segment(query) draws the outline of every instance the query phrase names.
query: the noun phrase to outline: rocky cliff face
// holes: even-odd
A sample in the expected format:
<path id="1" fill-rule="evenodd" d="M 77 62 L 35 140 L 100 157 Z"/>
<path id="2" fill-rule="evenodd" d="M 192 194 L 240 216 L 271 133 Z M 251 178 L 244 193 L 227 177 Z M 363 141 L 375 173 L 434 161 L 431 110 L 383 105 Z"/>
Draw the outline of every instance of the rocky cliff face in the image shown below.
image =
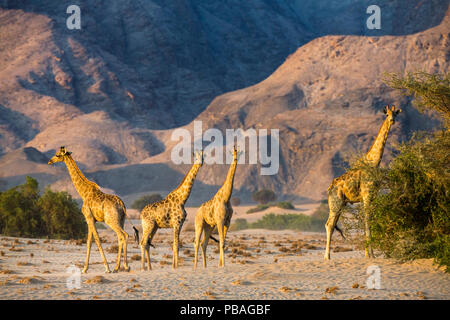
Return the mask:
<path id="1" fill-rule="evenodd" d="M 351 0 L 339 1 L 188 1 L 75 1 L 81 8 L 82 30 L 66 29 L 66 5 L 58 1 L 10 1 L 0 0 L 0 153 L 21 160 L 22 166 L 0 163 L 1 178 L 9 187 L 27 173 L 40 175 L 43 183 L 53 183 L 55 188 L 71 189 L 65 170 L 48 172 L 40 164 L 13 152 L 32 147 L 48 157 L 60 145 L 68 146 L 90 178 L 122 195 L 132 197 L 139 193 L 171 190 L 188 166 L 177 166 L 170 162 L 170 153 L 174 143 L 170 138 L 172 130 L 180 126 L 191 127 L 193 119 L 202 120 L 205 128 L 280 128 L 281 158 L 279 175 L 260 177 L 258 165 L 240 165 L 236 177 L 236 187 L 244 192 L 265 186 L 296 196 L 322 198 L 331 178 L 339 173 L 345 153 L 367 149 L 383 119 L 378 110 L 386 103 L 399 103 L 405 110 L 388 143 L 408 135 L 411 130 L 434 125 L 408 107 L 409 101 L 386 88 L 380 81 L 381 72 L 423 69 L 429 72 L 448 72 L 449 54 L 448 2 L 444 1 L 376 1 L 382 10 L 382 30 L 368 30 L 365 26 L 367 6 L 373 2 Z M 202 199 L 210 195 L 210 185 L 222 184 L 227 167 L 215 165 L 203 167 L 198 176 Z"/>

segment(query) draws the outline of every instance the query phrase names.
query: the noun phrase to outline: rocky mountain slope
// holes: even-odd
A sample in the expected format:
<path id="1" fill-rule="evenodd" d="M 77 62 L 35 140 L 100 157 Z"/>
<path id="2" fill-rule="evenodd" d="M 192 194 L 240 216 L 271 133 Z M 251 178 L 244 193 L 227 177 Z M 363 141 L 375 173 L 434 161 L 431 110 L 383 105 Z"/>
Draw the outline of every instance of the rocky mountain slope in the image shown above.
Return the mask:
<path id="1" fill-rule="evenodd" d="M 37 175 L 43 184 L 51 183 L 54 188 L 74 191 L 63 167 L 50 168 L 26 154 L 33 150 L 48 158 L 60 144 L 68 146 L 87 175 L 103 186 L 131 200 L 141 193 L 156 191 L 164 193 L 176 186 L 189 166 L 177 166 L 170 161 L 170 152 L 175 143 L 170 139 L 173 129 L 181 126 L 191 128 L 193 119 L 204 121 L 203 128 L 280 128 L 280 174 L 273 176 L 259 176 L 258 165 L 239 165 L 235 186 L 243 194 L 265 186 L 296 197 L 322 198 L 331 178 L 340 173 L 340 166 L 349 150 L 367 150 L 382 120 L 379 110 L 385 103 L 396 103 L 403 106 L 405 111 L 388 142 L 406 137 L 412 130 L 435 124 L 408 107 L 409 101 L 386 88 L 380 81 L 381 72 L 421 69 L 431 72 L 448 72 L 449 54 L 448 1 L 376 1 L 382 9 L 382 30 L 368 30 L 365 26 L 367 1 L 348 0 L 344 1 L 207 1 L 75 1 L 82 9 L 82 30 L 66 29 L 66 4 L 56 1 L 0 1 L 0 152 L 4 155 L 0 162 L 0 178 L 5 188 L 17 183 L 27 174 Z M 201 201 L 211 195 L 223 181 L 228 166 L 206 165 L 200 170 L 192 201 Z"/>

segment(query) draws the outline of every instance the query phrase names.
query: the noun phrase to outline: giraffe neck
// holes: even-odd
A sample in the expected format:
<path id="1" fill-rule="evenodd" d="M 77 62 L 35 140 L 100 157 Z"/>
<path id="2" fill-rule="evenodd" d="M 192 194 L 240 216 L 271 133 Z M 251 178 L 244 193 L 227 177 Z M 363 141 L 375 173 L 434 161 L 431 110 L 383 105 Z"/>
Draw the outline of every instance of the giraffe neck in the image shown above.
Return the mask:
<path id="1" fill-rule="evenodd" d="M 379 166 L 381 159 L 383 155 L 384 149 L 389 131 L 391 126 L 391 122 L 389 118 L 386 118 L 381 127 L 371 147 L 368 152 L 365 156 L 365 160 L 371 163 L 375 166 Z"/>
<path id="2" fill-rule="evenodd" d="M 96 184 L 88 180 L 83 174 L 78 167 L 73 159 L 70 155 L 66 155 L 64 159 L 64 161 L 67 167 L 69 173 L 71 177 L 73 183 L 77 191 L 83 200 L 86 198 L 89 188 Z"/>
<path id="3" fill-rule="evenodd" d="M 198 164 L 194 163 L 194 164 L 186 175 L 183 180 L 177 188 L 171 192 L 168 196 L 178 200 L 180 204 L 184 205 L 188 198 L 192 189 L 193 184 L 196 176 L 202 164 Z"/>
<path id="4" fill-rule="evenodd" d="M 225 181 L 224 184 L 218 192 L 217 194 L 220 198 L 226 202 L 228 202 L 231 196 L 232 193 L 234 178 L 237 164 L 237 160 L 236 156 L 233 160 L 232 164 L 231 164 Z"/>

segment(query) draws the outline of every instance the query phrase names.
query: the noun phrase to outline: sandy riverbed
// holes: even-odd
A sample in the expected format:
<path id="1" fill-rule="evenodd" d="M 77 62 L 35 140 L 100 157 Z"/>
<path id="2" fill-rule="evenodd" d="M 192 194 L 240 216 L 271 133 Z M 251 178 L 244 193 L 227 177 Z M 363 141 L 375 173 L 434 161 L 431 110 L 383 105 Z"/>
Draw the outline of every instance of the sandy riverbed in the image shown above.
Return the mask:
<path id="1" fill-rule="evenodd" d="M 151 250 L 153 271 L 140 271 L 140 250 L 130 237 L 128 258 L 132 271 L 106 274 L 97 247 L 93 243 L 89 273 L 81 275 L 81 288 L 69 290 L 66 283 L 68 277 L 67 268 L 72 265 L 82 267 L 87 246 L 70 241 L 0 237 L 0 299 L 450 299 L 450 276 L 432 264 L 432 260 L 421 260 L 401 264 L 389 259 L 379 258 L 368 260 L 363 257 L 363 252 L 356 250 L 336 237 L 335 247 L 340 247 L 332 255 L 332 261 L 323 261 L 324 234 L 289 231 L 247 230 L 229 233 L 225 268 L 217 268 L 218 259 L 217 246 L 213 241 L 208 248 L 208 269 L 202 269 L 200 260 L 198 269 L 193 272 L 193 232 L 183 231 L 181 237 L 183 246 L 180 250 L 180 268 L 172 270 L 171 234 L 170 230 L 159 230 L 154 241 L 156 248 Z M 111 270 L 114 268 L 116 255 L 116 240 L 112 231 L 103 229 L 99 231 Z M 367 276 L 366 271 L 370 265 L 379 265 L 381 272 L 381 290 L 369 290 L 366 285 Z M 132 232 L 128 223 L 126 231 Z"/>

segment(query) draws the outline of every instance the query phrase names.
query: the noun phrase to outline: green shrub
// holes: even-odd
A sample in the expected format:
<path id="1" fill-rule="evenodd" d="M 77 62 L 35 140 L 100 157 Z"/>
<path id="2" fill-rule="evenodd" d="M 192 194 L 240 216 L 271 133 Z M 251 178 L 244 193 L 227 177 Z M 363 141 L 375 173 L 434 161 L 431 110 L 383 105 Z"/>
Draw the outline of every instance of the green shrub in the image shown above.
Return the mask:
<path id="1" fill-rule="evenodd" d="M 235 222 L 231 225 L 230 230 L 231 231 L 237 231 L 241 230 L 248 229 L 248 224 L 246 219 L 239 218 L 234 221 Z"/>
<path id="2" fill-rule="evenodd" d="M 14 236 L 32 237 L 36 234 L 41 235 L 44 233 L 44 227 L 37 204 L 39 197 L 39 192 L 37 180 L 26 176 L 26 182 L 22 185 L 10 189 L 0 194 L 0 232 L 5 235 Z"/>
<path id="3" fill-rule="evenodd" d="M 257 212 L 263 211 L 270 207 L 270 205 L 266 204 L 259 204 L 261 205 L 256 206 L 258 207 L 252 208 L 246 211 L 247 214 L 249 214 Z"/>
<path id="4" fill-rule="evenodd" d="M 42 220 L 45 226 L 45 233 L 52 236 L 53 238 L 64 239 L 74 239 L 83 237 L 87 232 L 87 225 L 77 204 L 67 192 L 53 192 L 48 187 L 40 198 L 37 203 L 41 213 Z"/>
<path id="5" fill-rule="evenodd" d="M 266 204 L 260 204 L 258 205 L 254 208 L 249 209 L 246 213 L 249 214 L 266 210 L 267 209 L 270 207 L 278 207 L 284 209 L 294 210 L 296 208 L 289 202 L 280 202 L 276 203 L 274 202 L 270 202 Z"/>
<path id="6" fill-rule="evenodd" d="M 372 213 L 371 224 L 372 236 L 371 243 L 389 257 L 405 260 L 420 258 L 434 258 L 439 265 L 445 265 L 450 272 L 449 256 L 450 238 L 450 217 L 449 213 L 450 205 L 450 159 L 448 155 L 450 148 L 450 131 L 434 133 L 434 136 L 418 140 L 414 139 L 410 142 L 400 147 L 400 153 L 391 163 L 388 170 L 385 169 L 380 190 L 388 190 L 384 192 L 378 192 L 374 198 L 371 208 Z"/>
<path id="7" fill-rule="evenodd" d="M 252 199 L 257 202 L 261 204 L 267 204 L 268 202 L 275 201 L 277 198 L 276 194 L 271 190 L 265 189 L 261 190 L 260 190 L 252 194 Z"/>
<path id="8" fill-rule="evenodd" d="M 132 203 L 131 207 L 132 209 L 136 209 L 140 211 L 147 205 L 150 204 L 163 200 L 163 197 L 159 194 L 151 194 L 149 195 L 145 195 L 139 198 Z"/>
<path id="9" fill-rule="evenodd" d="M 276 206 L 283 209 L 287 209 L 291 210 L 295 209 L 294 205 L 291 204 L 293 203 L 286 201 L 280 201 L 282 202 L 278 202 Z"/>
<path id="10" fill-rule="evenodd" d="M 73 238 L 80 238 L 85 236 L 87 232 L 87 227 L 82 214 L 75 201 L 66 192 L 53 192 L 47 189 L 42 197 L 39 194 L 38 182 L 34 179 L 30 177 L 26 177 L 26 182 L 22 185 L 13 188 L 0 194 L 0 233 L 8 236 L 27 237 L 46 237 L 66 239 Z"/>

